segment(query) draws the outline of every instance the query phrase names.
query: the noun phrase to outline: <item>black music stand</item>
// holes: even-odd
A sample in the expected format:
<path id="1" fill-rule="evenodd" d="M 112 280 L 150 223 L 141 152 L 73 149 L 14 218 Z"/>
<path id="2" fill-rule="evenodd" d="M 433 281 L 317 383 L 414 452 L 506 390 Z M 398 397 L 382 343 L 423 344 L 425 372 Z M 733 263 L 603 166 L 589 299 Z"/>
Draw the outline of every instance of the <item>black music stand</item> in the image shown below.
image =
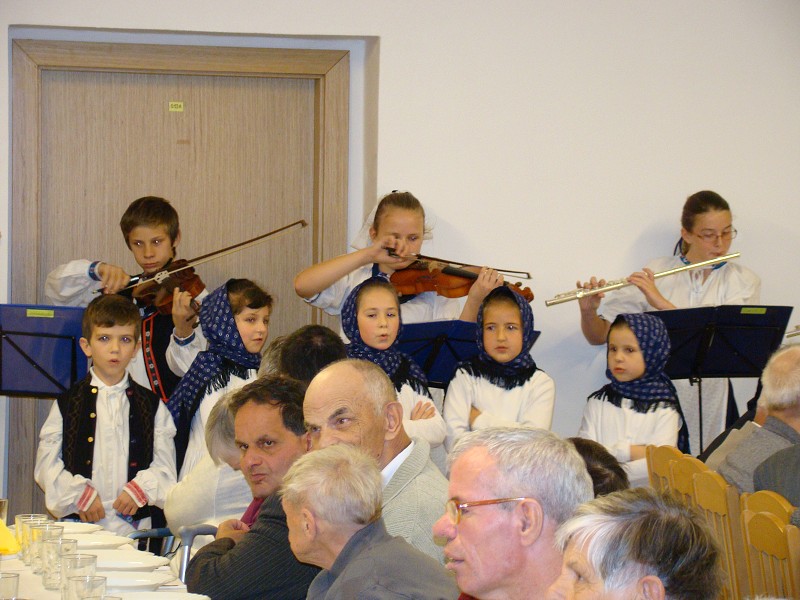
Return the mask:
<path id="1" fill-rule="evenodd" d="M 477 323 L 457 320 L 447 320 L 403 325 L 398 345 L 399 350 L 411 356 L 426 373 L 430 387 L 446 389 L 455 372 L 458 363 L 472 358 L 478 354 L 477 337 Z M 541 332 L 534 331 L 534 344 Z"/>
<path id="2" fill-rule="evenodd" d="M 703 450 L 702 411 L 702 378 L 759 377 L 770 356 L 780 345 L 792 311 L 792 307 L 777 306 L 724 305 L 722 306 L 657 311 L 650 313 L 663 320 L 669 332 L 672 348 L 665 371 L 671 379 L 686 379 L 698 384 L 698 405 L 700 454 Z"/>
<path id="3" fill-rule="evenodd" d="M 52 398 L 65 392 L 87 372 L 87 358 L 79 347 L 83 308 L 30 305 L 0 305 L 0 393 L 18 397 Z"/>

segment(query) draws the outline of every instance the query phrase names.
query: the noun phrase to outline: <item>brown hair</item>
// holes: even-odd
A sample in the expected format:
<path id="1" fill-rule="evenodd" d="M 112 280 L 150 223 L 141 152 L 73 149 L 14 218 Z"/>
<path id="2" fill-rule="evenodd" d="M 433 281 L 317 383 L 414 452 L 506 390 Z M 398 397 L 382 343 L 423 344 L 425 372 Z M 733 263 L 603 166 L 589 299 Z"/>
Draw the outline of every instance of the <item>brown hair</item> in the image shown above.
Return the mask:
<path id="1" fill-rule="evenodd" d="M 134 325 L 134 338 L 137 342 L 139 338 L 141 318 L 138 309 L 129 298 L 115 294 L 110 295 L 102 295 L 96 298 L 86 307 L 82 319 L 82 335 L 85 339 L 90 340 L 95 327 L 109 327 L 129 325 Z"/>
<path id="2" fill-rule="evenodd" d="M 265 307 L 272 309 L 273 301 L 273 297 L 255 283 L 247 279 L 230 279 L 226 284 L 229 302 L 233 314 L 237 315 L 242 312 L 245 308 L 258 309 Z"/>
<path id="3" fill-rule="evenodd" d="M 132 202 L 123 214 L 120 221 L 120 226 L 127 245 L 130 249 L 129 235 L 134 228 L 141 226 L 151 227 L 164 226 L 173 245 L 179 233 L 179 220 L 177 212 L 165 198 L 151 196 L 145 196 Z"/>
<path id="4" fill-rule="evenodd" d="M 424 224 L 425 218 L 425 212 L 423 206 L 415 196 L 409 192 L 403 192 L 395 190 L 381 198 L 376 210 L 372 226 L 375 231 L 378 231 L 381 219 L 390 208 L 395 208 L 418 212 L 422 217 Z"/>
<path id="5" fill-rule="evenodd" d="M 364 282 L 361 286 L 356 297 L 356 312 L 359 309 L 362 298 L 366 292 L 376 289 L 383 289 L 389 292 L 395 299 L 397 308 L 399 309 L 400 304 L 395 287 L 388 281 L 380 277 L 376 277 Z"/>
<path id="6" fill-rule="evenodd" d="M 696 217 L 702 214 L 713 211 L 730 211 L 730 207 L 727 201 L 715 192 L 706 190 L 698 192 L 688 197 L 683 207 L 681 218 L 681 227 L 690 233 L 694 227 Z M 689 250 L 689 245 L 681 238 L 676 245 L 675 254 L 686 254 Z"/>

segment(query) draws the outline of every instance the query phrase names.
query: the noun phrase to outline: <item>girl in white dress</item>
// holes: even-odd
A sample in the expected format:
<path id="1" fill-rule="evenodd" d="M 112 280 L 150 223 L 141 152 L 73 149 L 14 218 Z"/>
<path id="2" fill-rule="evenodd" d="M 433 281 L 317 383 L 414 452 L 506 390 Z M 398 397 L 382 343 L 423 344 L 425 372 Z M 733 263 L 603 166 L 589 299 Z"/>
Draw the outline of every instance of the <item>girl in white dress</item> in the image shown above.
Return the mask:
<path id="1" fill-rule="evenodd" d="M 480 353 L 471 360 L 460 363 L 446 393 L 444 415 L 447 428 L 446 447 L 448 451 L 465 432 L 492 427 L 521 425 L 546 429 L 551 427 L 555 396 L 555 384 L 549 376 L 538 368 L 530 354 L 536 335 L 534 328 L 532 310 L 523 297 L 503 285 L 490 292 L 484 301 L 478 315 L 477 342 Z"/>
<path id="2" fill-rule="evenodd" d="M 237 389 L 256 377 L 261 358 L 261 351 L 267 339 L 272 297 L 252 281 L 245 279 L 232 279 L 208 296 L 201 306 L 199 319 L 208 342 L 207 350 L 200 352 L 167 402 L 177 428 L 175 441 L 180 481 L 207 453 L 205 442 L 205 425 L 211 409 L 226 393 Z"/>
<path id="3" fill-rule="evenodd" d="M 433 448 L 441 446 L 445 436 L 445 425 L 439 408 L 435 405 L 427 384 L 427 379 L 423 371 L 411 357 L 397 350 L 397 339 L 402 326 L 399 301 L 394 287 L 384 277 L 373 277 L 356 286 L 346 300 L 342 309 L 342 327 L 350 342 L 347 346 L 347 356 L 371 361 L 383 368 L 393 383 L 397 392 L 398 400 L 403 406 L 403 426 L 410 437 L 425 440 Z"/>
<path id="4" fill-rule="evenodd" d="M 649 314 L 626 314 L 618 316 L 610 328 L 607 346 L 607 376 L 611 382 L 588 397 L 578 437 L 594 440 L 602 444 L 626 469 L 632 487 L 647 485 L 647 469 L 645 457 L 645 448 L 647 444 L 676 446 L 684 452 L 688 451 L 688 432 L 683 421 L 676 390 L 664 371 L 670 353 L 670 340 L 665 326 L 659 317 Z"/>

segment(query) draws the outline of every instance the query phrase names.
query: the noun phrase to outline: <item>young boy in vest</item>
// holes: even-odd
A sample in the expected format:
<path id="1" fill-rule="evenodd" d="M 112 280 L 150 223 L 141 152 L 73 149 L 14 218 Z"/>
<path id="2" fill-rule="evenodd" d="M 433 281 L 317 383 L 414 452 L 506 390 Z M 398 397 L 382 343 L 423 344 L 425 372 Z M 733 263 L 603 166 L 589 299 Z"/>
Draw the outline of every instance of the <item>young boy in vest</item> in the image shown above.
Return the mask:
<path id="1" fill-rule="evenodd" d="M 140 318 L 138 308 L 128 299 L 119 295 L 101 295 L 90 303 L 83 316 L 80 346 L 93 363 L 89 374 L 56 400 L 41 431 L 34 477 L 44 491 L 47 509 L 58 518 L 70 516 L 85 522 L 95 522 L 107 529 L 125 535 L 136 529 L 150 527 L 150 506 L 163 507 L 168 491 L 176 482 L 175 452 L 173 439 L 176 431 L 168 408 L 154 393 L 132 381 L 127 370 L 128 364 L 139 349 Z"/>
<path id="2" fill-rule="evenodd" d="M 152 306 L 139 306 L 142 319 L 141 332 L 142 348 L 131 361 L 130 372 L 135 381 L 149 388 L 166 401 L 198 352 L 206 348 L 206 340 L 193 330 L 193 311 L 190 307 L 191 296 L 184 291 L 174 295 L 172 315 L 162 315 Z M 181 238 L 178 214 L 168 201 L 160 197 L 146 196 L 132 202 L 121 217 L 120 226 L 127 246 L 145 275 L 152 275 L 162 270 L 172 261 Z M 135 281 L 122 267 L 104 262 L 79 259 L 59 266 L 48 275 L 45 286 L 45 297 L 55 305 L 85 306 L 101 292 L 114 295 Z M 204 290 L 196 299 L 200 301 L 208 294 Z M 130 297 L 132 290 L 125 290 L 124 294 Z"/>

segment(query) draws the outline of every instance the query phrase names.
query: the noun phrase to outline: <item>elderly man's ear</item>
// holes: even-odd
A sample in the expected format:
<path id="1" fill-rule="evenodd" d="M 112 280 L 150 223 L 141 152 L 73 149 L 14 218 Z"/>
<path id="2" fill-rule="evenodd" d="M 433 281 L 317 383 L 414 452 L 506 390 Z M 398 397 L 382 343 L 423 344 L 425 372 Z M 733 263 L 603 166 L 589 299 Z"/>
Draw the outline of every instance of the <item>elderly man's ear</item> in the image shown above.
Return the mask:
<path id="1" fill-rule="evenodd" d="M 384 409 L 384 416 L 386 424 L 385 440 L 393 440 L 402 431 L 403 409 L 401 403 L 397 401 L 387 403 Z"/>
<path id="2" fill-rule="evenodd" d="M 516 509 L 519 513 L 518 528 L 518 533 L 522 544 L 526 546 L 532 546 L 541 536 L 544 524 L 544 512 L 539 502 L 533 499 L 527 499 L 520 502 Z"/>
<path id="3" fill-rule="evenodd" d="M 652 575 L 648 575 L 641 578 L 637 583 L 637 598 L 640 598 L 644 600 L 665 600 L 665 589 L 662 581 L 656 576 Z"/>
<path id="4" fill-rule="evenodd" d="M 311 511 L 304 507 L 301 512 L 301 531 L 303 535 L 307 540 L 312 541 L 315 539 L 318 531 L 318 524 L 314 515 Z"/>

